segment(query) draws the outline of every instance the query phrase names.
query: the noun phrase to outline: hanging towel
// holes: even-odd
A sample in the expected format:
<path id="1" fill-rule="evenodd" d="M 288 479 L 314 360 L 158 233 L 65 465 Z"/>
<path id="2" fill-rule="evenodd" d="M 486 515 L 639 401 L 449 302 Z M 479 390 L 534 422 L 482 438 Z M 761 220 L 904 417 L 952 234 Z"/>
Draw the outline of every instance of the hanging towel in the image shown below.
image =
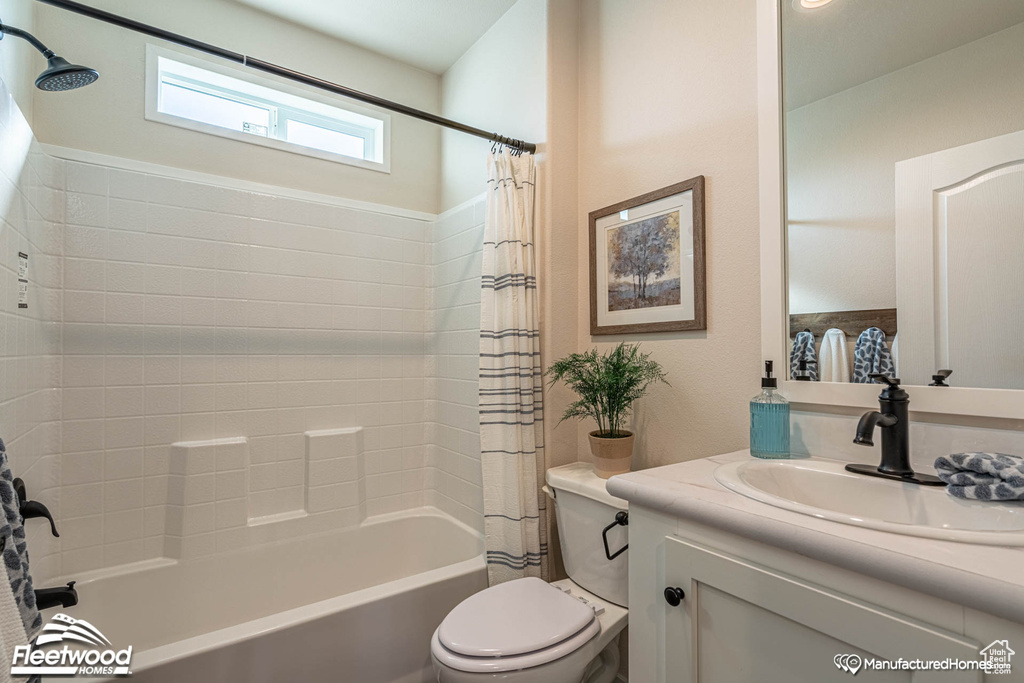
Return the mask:
<path id="1" fill-rule="evenodd" d="M 815 340 L 813 334 L 806 330 L 796 335 L 791 352 L 790 365 L 790 378 L 795 379 L 800 373 L 799 364 L 801 360 L 806 361 L 806 372 L 811 381 L 818 381 L 818 363 L 815 348 Z"/>
<path id="2" fill-rule="evenodd" d="M 0 536 L 6 541 L 2 554 L 14 598 L 20 612 L 26 634 L 31 639 L 42 626 L 41 616 L 36 606 L 35 595 L 29 570 L 29 560 L 23 523 L 19 510 L 19 502 L 13 486 L 13 478 L 4 444 L 0 439 L 0 502 L 4 515 L 3 523 L 0 527 Z"/>
<path id="3" fill-rule="evenodd" d="M 886 337 L 883 331 L 876 327 L 871 327 L 860 334 L 855 346 L 855 366 L 853 383 L 872 383 L 871 374 L 883 374 L 891 378 L 896 378 L 892 355 L 886 343 Z"/>
<path id="4" fill-rule="evenodd" d="M 947 492 L 954 496 L 967 499 L 1003 501 L 1024 500 L 1024 458 L 1005 454 L 981 452 L 967 452 L 938 457 L 934 464 L 940 479 L 947 483 Z"/>
<path id="5" fill-rule="evenodd" d="M 890 347 L 893 363 L 894 372 L 896 377 L 900 377 L 899 368 L 898 338 L 898 332 L 894 337 Z"/>
<path id="6" fill-rule="evenodd" d="M 851 379 L 846 336 L 841 329 L 831 328 L 824 334 L 821 346 L 819 367 L 820 365 L 819 379 L 823 382 L 839 382 L 848 383 Z"/>
<path id="7" fill-rule="evenodd" d="M 5 664 L 0 664 L 0 683 L 7 683 L 15 681 L 25 681 L 24 677 L 10 675 L 10 665 L 5 663 L 12 662 L 16 647 L 28 645 L 28 640 L 21 616 L 9 583 L 0 582 L 0 657 L 4 658 Z"/>

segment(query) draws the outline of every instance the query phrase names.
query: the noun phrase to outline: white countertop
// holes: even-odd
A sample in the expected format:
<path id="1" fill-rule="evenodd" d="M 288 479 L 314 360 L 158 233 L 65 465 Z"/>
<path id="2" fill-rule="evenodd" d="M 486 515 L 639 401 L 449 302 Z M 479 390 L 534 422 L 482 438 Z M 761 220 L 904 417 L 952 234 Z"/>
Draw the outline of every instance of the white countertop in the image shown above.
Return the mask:
<path id="1" fill-rule="evenodd" d="M 752 457 L 747 450 L 616 476 L 608 480 L 607 491 L 634 504 L 679 518 L 692 520 L 949 601 L 1024 624 L 1024 548 L 975 545 L 901 535 L 823 520 L 761 503 L 726 489 L 712 477 L 718 465 Z"/>

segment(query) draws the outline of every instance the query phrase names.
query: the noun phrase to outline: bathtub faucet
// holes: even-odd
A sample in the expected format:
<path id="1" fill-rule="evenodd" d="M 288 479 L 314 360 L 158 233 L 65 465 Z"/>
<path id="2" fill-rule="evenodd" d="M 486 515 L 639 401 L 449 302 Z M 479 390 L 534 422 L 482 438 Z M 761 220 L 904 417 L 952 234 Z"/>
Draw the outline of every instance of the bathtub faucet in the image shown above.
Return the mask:
<path id="1" fill-rule="evenodd" d="M 36 599 L 37 608 L 41 610 L 60 605 L 61 606 L 67 608 L 78 604 L 78 596 L 77 592 L 74 588 L 75 581 L 71 581 L 64 587 L 38 589 L 34 591 Z"/>

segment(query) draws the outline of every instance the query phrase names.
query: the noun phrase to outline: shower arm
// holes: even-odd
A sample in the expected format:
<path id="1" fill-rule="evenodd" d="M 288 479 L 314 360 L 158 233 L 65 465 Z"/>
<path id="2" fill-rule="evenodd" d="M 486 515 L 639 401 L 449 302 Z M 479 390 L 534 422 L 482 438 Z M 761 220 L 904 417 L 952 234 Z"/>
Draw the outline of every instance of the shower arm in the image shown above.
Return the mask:
<path id="1" fill-rule="evenodd" d="M 71 0 L 39 0 L 39 2 L 82 15 L 209 54 L 258 70 L 385 109 L 488 140 L 493 143 L 506 146 L 517 152 L 536 153 L 536 144 L 493 133 L 405 105 L 353 89 L 300 72 L 171 32 Z M 33 44 L 40 48 L 41 43 L 33 38 Z"/>
<path id="2" fill-rule="evenodd" d="M 9 35 L 18 37 L 27 41 L 48 59 L 56 55 L 55 53 L 47 48 L 43 43 L 30 33 L 21 29 L 12 26 L 6 25 L 0 22 L 0 39 L 5 35 Z"/>

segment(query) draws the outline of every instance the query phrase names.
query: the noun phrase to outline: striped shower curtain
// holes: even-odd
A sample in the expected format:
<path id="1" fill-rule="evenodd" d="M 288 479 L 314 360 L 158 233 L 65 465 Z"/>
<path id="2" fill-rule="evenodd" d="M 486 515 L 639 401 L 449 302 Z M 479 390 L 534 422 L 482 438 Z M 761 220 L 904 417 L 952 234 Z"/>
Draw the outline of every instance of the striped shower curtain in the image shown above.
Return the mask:
<path id="1" fill-rule="evenodd" d="M 544 473 L 542 414 L 542 372 L 540 364 L 537 291 L 533 235 L 535 184 L 535 166 L 532 154 L 517 156 L 504 149 L 491 154 L 488 161 L 489 176 L 483 250 L 482 269 L 479 401 L 487 565 L 490 585 L 531 575 L 547 580 L 546 499 L 541 490 Z"/>

